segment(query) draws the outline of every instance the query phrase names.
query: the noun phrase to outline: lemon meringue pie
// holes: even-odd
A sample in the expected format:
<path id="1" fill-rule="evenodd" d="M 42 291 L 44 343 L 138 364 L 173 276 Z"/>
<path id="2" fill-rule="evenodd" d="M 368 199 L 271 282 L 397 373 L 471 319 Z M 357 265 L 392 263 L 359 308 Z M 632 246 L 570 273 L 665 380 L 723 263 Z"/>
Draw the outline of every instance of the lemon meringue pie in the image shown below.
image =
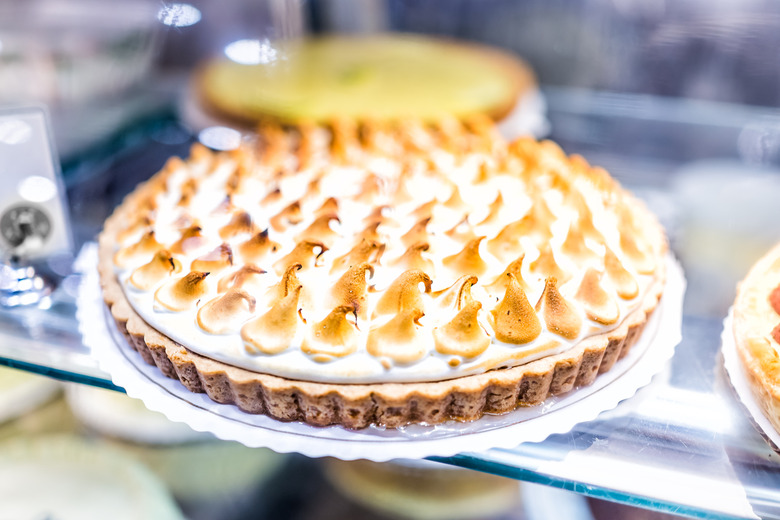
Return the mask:
<path id="1" fill-rule="evenodd" d="M 480 117 L 468 120 L 444 119 L 433 124 L 410 120 L 381 124 L 338 121 L 328 126 L 305 126 L 286 130 L 268 123 L 260 127 L 257 138 L 234 151 L 217 153 L 195 144 L 188 160 L 172 158 L 161 171 L 131 194 L 107 221 L 100 239 L 100 268 L 105 298 L 120 329 L 145 359 L 195 392 L 205 392 L 216 402 L 233 403 L 246 412 L 321 425 L 338 424 L 355 428 L 478 419 L 482 414 L 506 412 L 588 384 L 628 352 L 660 298 L 664 283 L 665 236 L 653 215 L 606 173 L 576 156 L 567 157 L 555 143 L 528 139 L 504 142 L 488 119 Z"/>

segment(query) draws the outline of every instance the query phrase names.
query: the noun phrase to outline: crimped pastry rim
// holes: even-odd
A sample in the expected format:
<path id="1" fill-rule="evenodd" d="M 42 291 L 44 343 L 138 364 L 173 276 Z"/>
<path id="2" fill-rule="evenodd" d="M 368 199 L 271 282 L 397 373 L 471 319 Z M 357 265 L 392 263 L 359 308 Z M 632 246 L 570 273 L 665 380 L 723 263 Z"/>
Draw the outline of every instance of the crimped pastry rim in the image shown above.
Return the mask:
<path id="1" fill-rule="evenodd" d="M 192 392 L 204 392 L 215 402 L 234 404 L 247 413 L 261 413 L 282 421 L 298 421 L 317 426 L 340 425 L 352 428 L 363 428 L 370 425 L 397 427 L 412 423 L 436 424 L 449 420 L 470 421 L 489 413 L 506 413 L 518 407 L 538 405 L 552 395 L 568 392 L 572 388 L 591 384 L 599 374 L 611 369 L 615 361 L 625 356 L 638 339 L 650 315 L 658 305 L 665 282 L 665 264 L 659 260 L 654 282 L 648 289 L 640 306 L 615 329 L 586 339 L 564 352 L 522 365 L 443 381 L 412 383 L 336 384 L 294 380 L 246 370 L 196 354 L 170 339 L 143 321 L 128 303 L 113 270 L 113 246 L 124 214 L 134 212 L 136 200 L 141 200 L 149 184 L 137 187 L 106 221 L 104 229 L 99 238 L 99 271 L 104 298 L 119 329 L 147 363 L 155 365 L 168 377 L 178 379 Z"/>

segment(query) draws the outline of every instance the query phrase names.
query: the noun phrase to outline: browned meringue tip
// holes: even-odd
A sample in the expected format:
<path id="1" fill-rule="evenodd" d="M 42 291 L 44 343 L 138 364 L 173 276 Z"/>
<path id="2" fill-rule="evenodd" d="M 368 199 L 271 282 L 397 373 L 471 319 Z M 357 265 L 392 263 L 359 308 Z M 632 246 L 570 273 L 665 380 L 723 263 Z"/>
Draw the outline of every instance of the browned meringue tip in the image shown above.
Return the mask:
<path id="1" fill-rule="evenodd" d="M 377 231 L 382 222 L 377 221 L 368 224 L 356 237 L 357 241 L 365 240 L 373 242 L 382 242 L 382 235 Z"/>
<path id="2" fill-rule="evenodd" d="M 596 322 L 605 325 L 609 325 L 617 322 L 620 312 L 618 304 L 600 284 L 602 274 L 593 268 L 589 268 L 584 275 L 576 294 L 574 298 L 582 303 L 587 317 Z"/>
<path id="3" fill-rule="evenodd" d="M 655 260 L 651 253 L 647 252 L 632 235 L 625 231 L 621 230 L 620 235 L 620 247 L 626 257 L 637 272 L 641 274 L 650 274 L 655 270 L 656 264 Z"/>
<path id="4" fill-rule="evenodd" d="M 155 293 L 155 302 L 164 308 L 173 311 L 183 311 L 194 307 L 202 297 L 206 295 L 208 291 L 208 286 L 206 282 L 206 277 L 210 274 L 207 272 L 192 271 L 185 276 L 161 286 Z"/>
<path id="5" fill-rule="evenodd" d="M 628 272 L 612 250 L 607 248 L 605 254 L 605 271 L 608 277 L 614 286 L 619 296 L 624 299 L 634 299 L 639 293 L 639 287 L 635 278 Z"/>
<path id="6" fill-rule="evenodd" d="M 477 320 L 478 313 L 482 306 L 478 301 L 471 301 L 460 310 L 451 321 L 442 326 L 433 329 L 434 344 L 437 351 L 442 354 L 461 356 L 467 358 L 472 358 L 482 354 L 489 346 L 492 341 Z"/>
<path id="7" fill-rule="evenodd" d="M 487 263 L 481 257 L 479 251 L 480 243 L 486 238 L 482 236 L 469 241 L 459 253 L 446 257 L 442 261 L 443 265 L 449 269 L 458 273 L 482 275 L 487 271 L 488 267 Z"/>
<path id="8" fill-rule="evenodd" d="M 163 247 L 156 239 L 153 231 L 149 231 L 142 236 L 137 242 L 126 247 L 119 249 L 115 254 L 113 259 L 115 265 L 121 268 L 126 268 L 133 264 L 137 265 L 140 263 L 146 262 L 153 257 L 153 255 Z"/>
<path id="9" fill-rule="evenodd" d="M 196 318 L 199 326 L 202 330 L 212 334 L 227 334 L 237 331 L 241 325 L 251 316 L 255 309 L 255 300 L 251 295 L 240 289 L 231 289 L 226 293 L 208 302 L 198 310 Z"/>
<path id="10" fill-rule="evenodd" d="M 536 311 L 541 313 L 543 317 L 548 330 L 567 339 L 575 339 L 579 334 L 582 327 L 582 318 L 571 307 L 561 295 L 557 288 L 557 280 L 553 277 L 548 277 L 545 281 L 545 288 L 536 306 Z"/>
<path id="11" fill-rule="evenodd" d="M 459 189 L 457 184 L 452 184 L 453 189 L 451 194 L 447 200 L 442 204 L 446 207 L 453 210 L 460 210 L 464 209 L 467 205 L 465 201 L 463 200 Z"/>
<path id="12" fill-rule="evenodd" d="M 359 243 L 352 248 L 349 252 L 335 259 L 332 265 L 331 274 L 339 270 L 366 262 L 377 263 L 384 251 L 384 244 L 363 239 Z"/>
<path id="13" fill-rule="evenodd" d="M 269 294 L 274 300 L 282 299 L 301 286 L 301 283 L 297 276 L 297 271 L 302 269 L 301 263 L 295 263 L 288 266 L 282 275 L 280 281 L 270 289 Z"/>
<path id="14" fill-rule="evenodd" d="M 510 273 L 525 292 L 528 293 L 530 288 L 522 276 L 522 267 L 525 256 L 524 254 L 520 254 L 515 260 L 508 264 L 505 270 L 489 284 L 484 286 L 488 293 L 496 295 L 497 294 L 503 294 L 510 279 Z"/>
<path id="15" fill-rule="evenodd" d="M 596 252 L 589 248 L 585 242 L 585 237 L 576 224 L 572 224 L 569 228 L 568 232 L 561 247 L 561 252 L 565 255 L 581 263 L 592 261 L 599 261 L 600 263 L 601 258 Z"/>
<path id="16" fill-rule="evenodd" d="M 317 127 L 312 123 L 306 123 L 298 124 L 299 137 L 296 155 L 298 162 L 298 170 L 302 170 L 306 169 L 311 165 L 315 150 L 314 143 L 314 135 Z"/>
<path id="17" fill-rule="evenodd" d="M 427 242 L 428 236 L 427 225 L 431 222 L 431 217 L 425 217 L 420 220 L 411 227 L 401 238 L 403 245 L 408 248 L 413 244 L 421 242 Z"/>
<path id="18" fill-rule="evenodd" d="M 328 250 L 327 246 L 322 242 L 310 240 L 304 240 L 297 243 L 292 251 L 272 265 L 277 274 L 281 274 L 286 271 L 291 265 L 300 264 L 304 270 L 315 266 L 317 261 L 324 252 Z"/>
<path id="19" fill-rule="evenodd" d="M 530 213 L 519 220 L 510 223 L 503 227 L 497 235 L 487 241 L 487 248 L 489 252 L 498 258 L 504 261 L 511 257 L 515 257 L 523 251 L 520 238 L 524 236 L 531 236 L 537 240 L 537 243 L 543 243 L 547 242 L 552 238 L 552 234 L 548 226 L 539 226 L 536 220 Z"/>
<path id="20" fill-rule="evenodd" d="M 256 289 L 260 287 L 260 279 L 266 271 L 252 264 L 248 264 L 243 266 L 234 272 L 226 275 L 219 280 L 217 288 L 219 293 L 223 293 L 231 289 L 242 289 L 246 287 L 253 287 Z"/>
<path id="21" fill-rule="evenodd" d="M 434 272 L 434 262 L 422 256 L 422 253 L 428 250 L 430 246 L 425 242 L 420 242 L 412 245 L 404 252 L 402 256 L 387 264 L 391 267 L 397 267 L 405 270 L 416 269 L 426 272 Z"/>
<path id="22" fill-rule="evenodd" d="M 541 248 L 539 257 L 529 265 L 530 270 L 545 277 L 554 277 L 562 284 L 570 279 L 571 275 L 560 267 L 556 260 L 552 250 L 548 243 Z"/>
<path id="23" fill-rule="evenodd" d="M 295 336 L 300 319 L 298 303 L 302 287 L 299 283 L 285 295 L 276 301 L 266 313 L 244 325 L 241 329 L 241 336 L 244 342 L 246 351 L 251 354 L 257 354 L 261 353 L 269 355 L 280 353 L 289 347 Z"/>
<path id="24" fill-rule="evenodd" d="M 476 225 L 489 225 L 498 222 L 500 212 L 504 205 L 503 195 L 499 192 L 496 198 L 490 205 L 488 215 L 481 221 Z"/>
<path id="25" fill-rule="evenodd" d="M 427 293 L 431 291 L 432 281 L 430 277 L 423 271 L 416 269 L 411 269 L 404 272 L 396 278 L 384 292 L 377 302 L 373 314 L 374 317 L 381 315 L 397 313 L 402 310 L 407 309 L 415 309 L 423 313 L 424 306 L 420 290 L 420 283 L 424 286 L 423 291 Z"/>
<path id="26" fill-rule="evenodd" d="M 269 231 L 267 229 L 256 234 L 252 237 L 238 246 L 238 251 L 244 261 L 250 263 L 260 263 L 279 249 L 280 245 L 269 238 Z"/>
<path id="27" fill-rule="evenodd" d="M 189 178 L 181 185 L 180 190 L 181 194 L 176 206 L 181 206 L 179 207 L 189 206 L 195 196 L 198 192 L 199 187 L 199 183 L 197 179 L 193 178 Z"/>
<path id="28" fill-rule="evenodd" d="M 437 305 L 443 308 L 453 308 L 456 310 L 460 310 L 473 300 L 471 293 L 471 287 L 477 283 L 478 279 L 475 275 L 463 275 L 449 287 L 445 289 L 431 293 L 431 295 L 436 301 Z"/>
<path id="29" fill-rule="evenodd" d="M 301 350 L 305 353 L 312 356 L 315 361 L 325 362 L 352 354 L 357 350 L 359 337 L 356 325 L 347 320 L 347 315 L 355 312 L 354 308 L 347 305 L 335 307 L 322 321 L 311 326 L 301 346 Z"/>
<path id="30" fill-rule="evenodd" d="M 187 166 L 183 159 L 177 156 L 172 156 L 167 159 L 162 169 L 163 174 L 164 172 L 164 178 L 175 172 Z"/>
<path id="31" fill-rule="evenodd" d="M 233 266 L 233 257 L 232 250 L 228 244 L 224 243 L 213 250 L 206 254 L 199 257 L 191 262 L 191 270 L 195 271 L 212 272 L 218 272 Z"/>
<path id="32" fill-rule="evenodd" d="M 281 190 L 277 187 L 267 193 L 261 201 L 260 204 L 264 206 L 272 204 L 276 202 L 282 198 Z"/>
<path id="33" fill-rule="evenodd" d="M 464 215 L 462 219 L 450 229 L 444 232 L 444 234 L 452 239 L 462 243 L 463 242 L 467 242 L 473 240 L 478 236 L 474 231 L 468 220 L 468 215 Z"/>
<path id="34" fill-rule="evenodd" d="M 313 214 L 318 217 L 325 215 L 329 215 L 338 214 L 339 207 L 337 199 L 333 197 L 328 197 L 322 204 Z"/>
<path id="35" fill-rule="evenodd" d="M 346 118 L 340 118 L 332 121 L 331 124 L 332 131 L 331 154 L 337 163 L 349 162 L 352 157 L 355 153 L 355 149 L 358 145 L 357 126 L 354 120 Z"/>
<path id="36" fill-rule="evenodd" d="M 201 232 L 202 230 L 200 226 L 194 225 L 182 231 L 179 239 L 170 246 L 171 253 L 185 255 L 194 252 L 207 244 L 207 239 L 203 237 Z"/>
<path id="37" fill-rule="evenodd" d="M 435 206 L 439 203 L 435 198 L 427 202 L 422 204 L 410 212 L 410 215 L 420 220 L 424 219 L 431 220 Z"/>
<path id="38" fill-rule="evenodd" d="M 189 160 L 194 162 L 209 161 L 213 159 L 214 155 L 212 151 L 208 148 L 199 142 L 194 142 L 190 148 L 189 152 Z"/>
<path id="39" fill-rule="evenodd" d="M 246 211 L 239 211 L 234 213 L 229 223 L 222 227 L 219 231 L 219 235 L 221 239 L 226 240 L 242 233 L 255 233 L 256 229 L 251 217 Z"/>
<path id="40" fill-rule="evenodd" d="M 339 237 L 338 233 L 331 228 L 331 222 L 341 222 L 337 214 L 331 213 L 318 216 L 306 229 L 297 235 L 296 240 L 315 240 L 323 242 L 328 246 L 332 246 L 334 241 Z"/>
<path id="41" fill-rule="evenodd" d="M 541 325 L 536 313 L 527 298 L 525 293 L 512 274 L 506 275 L 509 279 L 504 296 L 495 308 L 490 311 L 490 320 L 496 339 L 502 342 L 514 344 L 522 344 L 535 340 L 541 333 Z"/>
<path id="42" fill-rule="evenodd" d="M 332 301 L 336 306 L 348 306 L 354 309 L 355 315 L 363 319 L 367 316 L 367 275 L 371 278 L 374 274 L 374 270 L 373 266 L 367 263 L 362 263 L 351 267 L 344 273 L 334 285 L 331 291 Z"/>
<path id="43" fill-rule="evenodd" d="M 129 279 L 129 283 L 135 287 L 143 291 L 149 291 L 160 282 L 172 275 L 181 271 L 182 267 L 180 262 L 172 256 L 170 252 L 166 250 L 159 250 L 148 263 L 140 267 L 133 272 Z"/>
<path id="44" fill-rule="evenodd" d="M 143 231 L 143 232 L 147 233 L 153 229 L 153 222 L 146 216 L 142 216 L 137 219 L 131 224 L 121 230 L 117 235 L 117 240 L 122 243 L 126 242 L 129 238 L 134 236 Z"/>
<path id="45" fill-rule="evenodd" d="M 287 206 L 274 216 L 269 219 L 270 224 L 273 229 L 278 232 L 284 231 L 288 226 L 296 224 L 302 221 L 304 218 L 299 201 L 295 201 Z"/>
<path id="46" fill-rule="evenodd" d="M 375 357 L 389 358 L 396 364 L 410 364 L 423 358 L 427 352 L 427 343 L 421 332 L 421 327 L 418 320 L 424 315 L 420 309 L 407 309 L 401 311 L 386 323 L 369 331 L 366 348 L 368 353 Z"/>
<path id="47" fill-rule="evenodd" d="M 379 196 L 383 191 L 383 181 L 379 176 L 373 173 L 367 174 L 360 187 L 359 192 L 355 197 L 356 200 L 367 202 L 373 201 L 375 197 Z"/>

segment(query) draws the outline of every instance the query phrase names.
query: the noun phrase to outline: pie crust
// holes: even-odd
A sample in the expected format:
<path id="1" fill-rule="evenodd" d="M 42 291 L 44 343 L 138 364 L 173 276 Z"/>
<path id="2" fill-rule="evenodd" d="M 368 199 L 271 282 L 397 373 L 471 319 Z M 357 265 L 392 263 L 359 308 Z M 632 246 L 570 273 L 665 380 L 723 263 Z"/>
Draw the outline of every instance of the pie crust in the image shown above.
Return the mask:
<path id="1" fill-rule="evenodd" d="M 99 267 L 104 298 L 120 331 L 146 362 L 157 366 L 165 376 L 178 379 L 192 392 L 205 392 L 215 402 L 234 404 L 247 413 L 264 414 L 282 421 L 299 421 L 320 426 L 337 424 L 352 428 L 372 426 L 397 427 L 412 423 L 437 424 L 448 420 L 471 421 L 485 414 L 502 414 L 521 406 L 535 406 L 552 396 L 592 383 L 599 373 L 606 372 L 635 345 L 648 318 L 658 304 L 665 281 L 664 257 L 667 247 L 663 231 L 649 212 L 601 169 L 591 167 L 576 155 L 568 159 L 553 143 L 524 139 L 508 145 L 499 139 L 490 124 L 481 120 L 480 125 L 458 125 L 458 134 L 466 137 L 471 146 L 500 158 L 520 159 L 518 163 L 502 163 L 507 170 L 519 168 L 526 171 L 553 156 L 561 167 L 577 170 L 577 182 L 583 179 L 603 195 L 607 204 L 633 225 L 620 230 L 621 260 L 608 248 L 596 259 L 606 272 L 626 264 L 637 279 L 643 271 L 641 291 L 637 293 L 610 282 L 626 301 L 632 302 L 623 316 L 610 322 L 610 297 L 599 286 L 600 275 L 577 272 L 582 281 L 576 296 L 561 296 L 554 279 L 548 277 L 535 311 L 546 325 L 544 333 L 578 339 L 563 350 L 513 367 L 491 366 L 484 372 L 446 379 L 408 382 L 324 382 L 279 376 L 239 367 L 195 352 L 197 345 L 183 346 L 147 323 L 128 299 L 127 278 L 121 281 L 114 259 L 132 246 L 123 245 L 123 237 L 134 224 L 148 215 L 150 201 L 163 189 L 174 167 L 181 167 L 182 160 L 172 160 L 161 172 L 130 194 L 107 221 L 99 241 L 100 258 Z M 218 161 L 231 154 L 215 155 L 196 145 L 192 157 Z M 527 334 L 528 322 L 523 316 L 516 329 L 509 329 L 511 343 L 522 343 L 511 334 Z M 568 298 L 579 301 L 575 314 L 559 302 Z M 424 129 L 437 139 L 436 148 L 442 147 L 440 127 Z M 415 150 L 408 153 L 424 160 L 437 152 Z M 584 251 L 565 253 L 577 258 L 594 255 L 586 246 Z M 566 188 L 552 186 L 548 189 L 572 189 L 562 177 L 553 177 Z M 468 275 L 474 264 L 469 262 L 460 272 Z M 262 158 L 272 148 L 260 146 Z M 583 326 L 596 333 L 582 335 Z M 643 248 L 645 255 L 631 256 Z M 508 287 L 503 302 L 510 299 Z M 598 328 L 604 323 L 613 323 L 610 327 Z M 463 337 L 457 329 L 454 338 Z M 261 132 L 261 143 L 268 137 Z M 634 242 L 643 240 L 641 249 Z M 557 267 L 553 258 L 550 269 Z"/>
<path id="2" fill-rule="evenodd" d="M 780 243 L 762 257 L 750 270 L 747 276 L 739 285 L 733 311 L 733 332 L 739 358 L 744 369 L 752 393 L 761 407 L 764 414 L 776 430 L 780 431 L 780 357 L 778 353 L 780 346 L 773 335 L 773 331 L 780 323 L 780 314 L 773 308 L 769 297 L 780 284 Z"/>

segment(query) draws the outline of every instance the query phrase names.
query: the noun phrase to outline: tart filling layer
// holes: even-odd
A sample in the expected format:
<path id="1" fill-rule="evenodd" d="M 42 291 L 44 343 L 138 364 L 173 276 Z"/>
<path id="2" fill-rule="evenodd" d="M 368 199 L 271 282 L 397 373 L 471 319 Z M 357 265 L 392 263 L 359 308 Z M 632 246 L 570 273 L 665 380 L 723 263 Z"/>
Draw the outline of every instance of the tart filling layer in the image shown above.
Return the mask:
<path id="1" fill-rule="evenodd" d="M 198 354 L 255 372 L 300 380 L 333 383 L 396 383 L 441 381 L 523 364 L 567 351 L 587 338 L 614 330 L 643 305 L 649 290 L 663 278 L 661 260 L 666 241 L 653 218 L 607 175 L 578 157 L 566 157 L 554 143 L 523 140 L 507 145 L 484 120 L 464 126 L 452 119 L 430 127 L 408 122 L 390 126 L 335 124 L 332 130 L 316 127 L 288 134 L 275 127 L 263 127 L 259 140 L 231 153 L 213 154 L 197 146 L 188 161 L 172 160 L 154 179 L 134 194 L 134 218 L 117 235 L 113 267 L 126 297 L 137 314 L 158 331 Z"/>

